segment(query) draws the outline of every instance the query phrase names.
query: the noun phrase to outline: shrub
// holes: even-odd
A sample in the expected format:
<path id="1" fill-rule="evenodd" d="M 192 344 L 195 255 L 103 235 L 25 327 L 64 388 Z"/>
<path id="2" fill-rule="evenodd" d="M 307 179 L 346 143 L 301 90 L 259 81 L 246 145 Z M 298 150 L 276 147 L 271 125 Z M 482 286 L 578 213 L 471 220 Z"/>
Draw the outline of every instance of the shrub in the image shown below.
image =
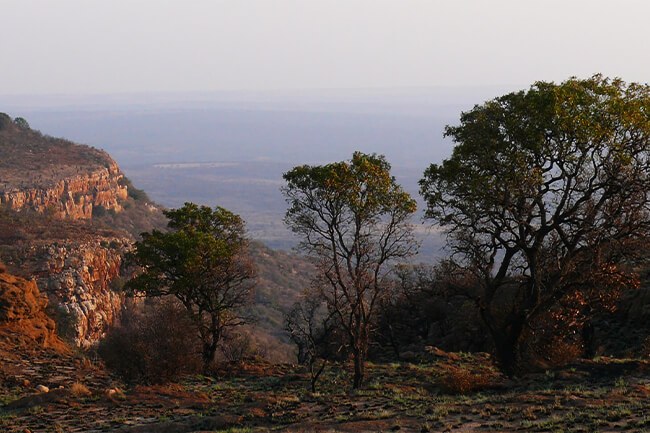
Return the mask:
<path id="1" fill-rule="evenodd" d="M 105 207 L 101 205 L 94 205 L 92 209 L 92 217 L 95 218 L 100 218 L 105 216 L 107 211 Z"/>
<path id="2" fill-rule="evenodd" d="M 226 361 L 231 362 L 241 362 L 247 359 L 258 358 L 264 358 L 266 354 L 266 350 L 255 343 L 248 332 L 242 331 L 244 332 L 230 332 L 224 337 L 219 346 L 220 351 Z"/>
<path id="3" fill-rule="evenodd" d="M 649 336 L 646 338 L 641 351 L 641 357 L 644 358 L 650 358 L 650 336 Z"/>
<path id="4" fill-rule="evenodd" d="M 443 392 L 450 394 L 463 394 L 471 392 L 475 392 L 495 385 L 497 375 L 493 370 L 486 368 L 474 368 L 464 365 L 459 365 L 445 364 L 438 380 L 438 385 Z"/>
<path id="5" fill-rule="evenodd" d="M 10 117 L 6 114 L 4 113 L 0 113 L 0 131 L 6 129 L 11 125 L 12 121 Z"/>
<path id="6" fill-rule="evenodd" d="M 184 374 L 197 372 L 201 364 L 200 354 L 197 348 L 201 347 L 195 329 L 184 308 L 170 299 L 146 305 L 130 307 L 123 312 L 118 326 L 114 328 L 100 344 L 98 350 L 107 367 L 112 370 L 128 382 L 163 383 L 175 380 Z"/>

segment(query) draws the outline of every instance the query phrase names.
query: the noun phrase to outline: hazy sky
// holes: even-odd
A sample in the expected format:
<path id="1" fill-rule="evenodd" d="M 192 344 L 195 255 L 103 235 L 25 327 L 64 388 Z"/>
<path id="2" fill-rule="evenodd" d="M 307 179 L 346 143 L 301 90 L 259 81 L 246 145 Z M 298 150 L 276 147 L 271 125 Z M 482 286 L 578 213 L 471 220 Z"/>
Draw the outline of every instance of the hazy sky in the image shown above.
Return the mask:
<path id="1" fill-rule="evenodd" d="M 87 94 L 125 92 L 161 92 L 304 89 L 489 85 L 528 85 L 537 80 L 562 80 L 574 75 L 585 77 L 597 72 L 631 81 L 648 82 L 650 75 L 650 0 L 402 0 L 330 1 L 308 0 L 148 0 L 0 0 L 0 94 Z"/>

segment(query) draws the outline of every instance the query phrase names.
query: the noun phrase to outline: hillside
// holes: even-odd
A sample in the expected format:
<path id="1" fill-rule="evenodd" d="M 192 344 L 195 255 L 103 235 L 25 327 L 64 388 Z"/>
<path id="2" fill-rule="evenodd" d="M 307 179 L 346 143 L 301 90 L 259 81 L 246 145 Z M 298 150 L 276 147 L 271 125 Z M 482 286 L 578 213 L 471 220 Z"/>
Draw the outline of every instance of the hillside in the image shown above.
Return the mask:
<path id="1" fill-rule="evenodd" d="M 119 313 L 124 296 L 110 289 L 115 280 L 120 278 L 122 255 L 140 231 L 164 227 L 165 220 L 160 207 L 150 202 L 144 193 L 134 188 L 124 176 L 115 161 L 105 152 L 65 140 L 49 137 L 11 120 L 6 114 L 0 114 L 0 258 L 13 274 L 35 280 L 40 291 L 48 297 L 66 336 L 80 346 L 90 346 L 100 339 Z"/>
<path id="2" fill-rule="evenodd" d="M 160 206 L 150 201 L 146 193 L 134 187 L 107 153 L 90 147 L 47 136 L 16 124 L 6 115 L 0 113 L 0 259 L 14 275 L 35 280 L 39 288 L 49 299 L 60 326 L 60 332 L 80 346 L 89 347 L 98 342 L 118 316 L 124 302 L 124 296 L 118 289 L 126 277 L 122 268 L 122 256 L 141 232 L 166 228 L 167 221 Z M 252 242 L 251 253 L 257 268 L 257 296 L 251 312 L 257 322 L 248 329 L 253 345 L 262 347 L 268 358 L 278 361 L 290 361 L 293 353 L 283 332 L 283 314 L 309 284 L 311 268 L 306 260 L 298 256 L 273 250 L 258 242 Z"/>

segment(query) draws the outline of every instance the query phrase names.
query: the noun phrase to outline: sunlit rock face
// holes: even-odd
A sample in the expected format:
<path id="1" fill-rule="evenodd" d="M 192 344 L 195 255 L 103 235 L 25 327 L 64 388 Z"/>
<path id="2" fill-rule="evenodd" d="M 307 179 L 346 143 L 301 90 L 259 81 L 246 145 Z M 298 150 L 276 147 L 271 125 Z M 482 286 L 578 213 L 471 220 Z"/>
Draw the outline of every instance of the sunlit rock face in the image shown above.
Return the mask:
<path id="1" fill-rule="evenodd" d="M 50 187 L 30 187 L 23 189 L 16 188 L 0 194 L 0 204 L 4 204 L 14 210 L 29 208 L 41 213 L 51 212 L 54 217 L 76 220 L 92 218 L 94 208 L 101 206 L 105 210 L 120 212 L 123 207 L 119 204 L 127 198 L 127 187 L 121 184 L 123 177 L 116 163 L 112 161 L 107 167 L 100 168 L 94 171 L 59 180 Z"/>
<path id="2" fill-rule="evenodd" d="M 5 220 L 0 220 L 0 250 L 7 266 L 12 272 L 25 278 L 49 301 L 59 318 L 64 317 L 68 326 L 66 337 L 72 338 L 77 345 L 87 347 L 96 343 L 115 320 L 125 297 L 114 289 L 119 280 L 123 253 L 132 244 L 133 238 L 123 230 L 96 223 L 103 214 L 123 212 L 128 196 L 127 182 L 115 161 L 104 151 L 65 140 L 49 137 L 31 129 L 20 127 L 7 116 L 0 113 L 0 209 Z"/>
<path id="3" fill-rule="evenodd" d="M 15 276 L 5 272 L 4 266 L 0 265 L 0 334 L 16 334 L 33 341 L 42 347 L 65 350 L 65 346 L 56 334 L 54 321 L 46 313 L 48 299 L 39 292 L 36 282 Z"/>

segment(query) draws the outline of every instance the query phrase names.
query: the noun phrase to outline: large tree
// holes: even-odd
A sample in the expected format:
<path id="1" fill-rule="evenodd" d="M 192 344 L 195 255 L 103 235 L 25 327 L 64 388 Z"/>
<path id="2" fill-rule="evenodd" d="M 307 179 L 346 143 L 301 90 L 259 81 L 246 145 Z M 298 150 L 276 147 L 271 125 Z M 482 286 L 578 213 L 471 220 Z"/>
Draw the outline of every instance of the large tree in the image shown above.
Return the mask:
<path id="1" fill-rule="evenodd" d="M 244 223 L 238 215 L 220 207 L 213 209 L 186 202 L 182 208 L 163 212 L 169 219 L 169 232 L 154 231 L 142 234 L 142 240 L 135 243 L 131 258 L 142 267 L 142 272 L 127 283 L 126 288 L 135 293 L 142 293 L 148 296 L 174 296 L 184 305 L 197 328 L 203 343 L 202 354 L 205 365 L 212 361 L 224 333 L 230 328 L 246 323 L 247 317 L 242 310 L 250 302 L 253 288 L 251 281 L 254 274 L 253 266 L 248 254 Z"/>
<path id="2" fill-rule="evenodd" d="M 347 336 L 354 362 L 354 389 L 362 386 L 372 323 L 380 298 L 388 292 L 387 263 L 411 255 L 416 247 L 409 219 L 416 209 L 416 203 L 396 182 L 390 174 L 390 165 L 383 156 L 371 155 L 355 152 L 349 162 L 343 161 L 320 166 L 298 166 L 283 175 L 287 185 L 282 189 L 289 205 L 285 219 L 286 224 L 301 237 L 300 247 L 315 260 L 318 270 L 316 281 L 329 310 L 336 315 Z"/>
<path id="3" fill-rule="evenodd" d="M 540 316 L 568 300 L 585 301 L 595 289 L 610 290 L 616 287 L 636 285 L 635 279 L 626 272 L 625 265 L 639 250 L 632 245 L 645 239 L 649 230 L 650 156 L 650 91 L 648 85 L 626 84 L 618 79 L 610 80 L 597 75 L 587 79 L 570 79 L 560 84 L 539 82 L 526 91 L 511 93 L 474 107 L 471 111 L 462 113 L 459 126 L 447 127 L 445 135 L 451 137 L 456 144 L 452 156 L 439 165 L 430 165 L 420 183 L 422 193 L 427 202 L 427 215 L 447 232 L 449 246 L 453 254 L 476 272 L 481 289 L 477 301 L 483 318 L 494 340 L 497 356 L 504 370 L 511 374 L 517 371 L 522 334 L 531 330 Z"/>

